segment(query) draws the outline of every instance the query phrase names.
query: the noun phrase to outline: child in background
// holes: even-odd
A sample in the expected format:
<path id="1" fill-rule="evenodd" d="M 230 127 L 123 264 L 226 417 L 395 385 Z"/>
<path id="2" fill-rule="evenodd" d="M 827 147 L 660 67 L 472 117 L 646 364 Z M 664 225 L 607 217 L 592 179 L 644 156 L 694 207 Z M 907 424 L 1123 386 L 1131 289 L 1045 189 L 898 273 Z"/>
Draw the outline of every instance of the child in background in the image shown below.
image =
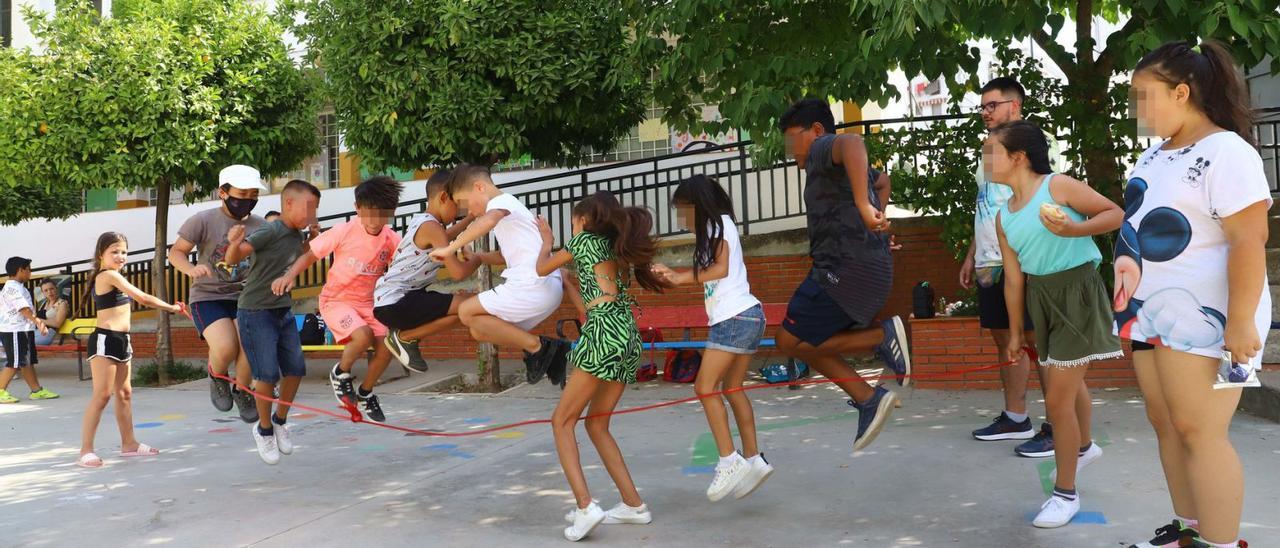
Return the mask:
<path id="1" fill-rule="evenodd" d="M 46 334 L 49 330 L 42 319 L 37 317 L 31 295 L 23 284 L 31 279 L 31 259 L 12 257 L 6 261 L 6 274 L 9 278 L 0 291 L 0 339 L 5 355 L 5 365 L 0 371 L 0 404 L 17 403 L 18 399 L 6 391 L 15 374 L 20 371 L 30 390 L 30 400 L 57 399 L 57 394 L 40 385 L 35 369 L 38 359 L 35 341 L 35 331 Z"/>
<path id="2" fill-rule="evenodd" d="M 312 233 L 319 229 L 314 223 L 321 192 L 307 181 L 291 180 L 280 194 L 283 212 L 280 218 L 265 225 L 246 238 L 243 224 L 232 227 L 228 235 L 227 262 L 234 264 L 246 256 L 252 256 L 251 270 L 238 301 L 237 322 L 241 342 L 253 374 L 259 419 L 251 432 L 260 457 L 268 464 L 278 464 L 281 454 L 288 455 L 294 451 L 286 422 L 289 409 L 305 371 L 305 362 L 292 309 L 292 300 L 288 291 L 276 294 L 271 283 L 285 273 L 306 248 L 302 229 L 310 224 Z M 270 396 L 280 383 L 279 398 L 282 403 L 273 410 L 272 402 L 260 396 Z"/>
<path id="3" fill-rule="evenodd" d="M 735 450 L 724 404 L 718 391 L 742 387 L 747 369 L 765 331 L 765 318 L 762 304 L 751 293 L 730 199 L 718 182 L 703 175 L 697 175 L 681 182 L 671 198 L 684 226 L 695 233 L 694 261 L 692 270 L 676 272 L 663 265 L 654 265 L 655 270 L 673 285 L 703 284 L 710 332 L 694 388 L 701 401 L 720 456 L 715 475 L 707 493 L 709 500 L 717 501 L 732 492 L 737 499 L 753 493 L 774 471 L 758 448 L 753 410 L 748 396 L 742 390 L 723 395 L 731 405 L 742 443 L 742 454 Z"/>
<path id="4" fill-rule="evenodd" d="M 334 254 L 319 300 L 319 313 L 337 343 L 346 345 L 341 358 L 330 372 L 329 377 L 335 398 L 341 404 L 360 405 L 368 418 L 375 422 L 385 422 L 385 416 L 373 389 L 390 362 L 392 352 L 382 343 L 388 329 L 374 317 L 374 287 L 386 270 L 402 238 L 387 225 L 399 201 L 402 185 L 390 177 L 378 176 L 362 182 L 354 191 L 357 219 L 334 226 L 311 241 L 310 248 L 295 261 L 290 269 L 272 283 L 272 292 L 279 296 L 291 291 L 298 276 L 321 258 Z M 351 371 L 356 361 L 372 347 L 375 353 L 368 361 L 368 374 L 356 392 Z"/>
<path id="5" fill-rule="evenodd" d="M 545 277 L 571 262 L 576 266 L 587 319 L 570 359 L 577 369 L 564 390 L 551 421 L 560 461 L 577 502 L 576 510 L 565 516 L 572 524 L 563 531 L 566 539 L 578 542 L 609 517 L 616 523 L 648 524 L 652 519 L 633 482 L 617 444 L 609 430 L 610 417 L 627 385 L 635 382 L 642 347 L 631 306 L 628 283 L 631 278 L 648 290 L 661 291 L 665 285 L 651 270 L 650 263 L 657 245 L 650 235 L 653 220 L 647 210 L 635 207 L 623 208 L 608 191 L 600 191 L 576 204 L 572 211 L 573 236 L 562 250 L 552 254 L 553 234 L 545 219 L 539 219 L 542 243 L 536 262 L 537 275 Z M 585 408 L 589 415 L 606 414 L 586 419 L 586 429 L 623 500 L 606 513 L 591 497 L 581 465 L 575 430 Z"/>
<path id="6" fill-rule="evenodd" d="M 1065 175 L 1052 173 L 1048 156 L 1049 146 L 1041 129 L 1028 121 L 1015 121 L 993 128 L 984 148 L 984 165 L 990 173 L 989 179 L 1013 188 L 1013 195 L 997 214 L 997 235 L 1002 248 L 1005 294 L 1010 324 L 1009 356 L 1018 357 L 1024 348 L 1024 310 L 1035 326 L 1035 345 L 1044 371 L 1046 406 L 1053 431 L 1057 470 L 1053 493 L 1032 523 L 1038 528 L 1064 527 L 1079 511 L 1081 501 L 1076 489 L 1077 472 L 1103 455 L 1101 448 L 1090 440 L 1091 401 L 1084 378 L 1091 361 L 1123 357 L 1118 339 L 1112 332 L 1112 318 L 1104 282 L 1096 269 L 1103 257 L 1091 237 L 1119 229 L 1123 214 L 1119 207 L 1084 183 Z"/>
<path id="7" fill-rule="evenodd" d="M 93 263 L 85 298 L 92 298 L 96 309 L 96 328 L 86 342 L 88 358 L 92 374 L 93 390 L 82 421 L 82 445 L 77 465 L 87 468 L 103 467 L 103 461 L 94 451 L 94 441 L 103 411 L 114 395 L 115 399 L 114 413 L 121 438 L 120 457 L 155 456 L 160 451 L 140 442 L 135 438 L 131 401 L 131 367 L 132 349 L 129 332 L 131 327 L 131 303 L 137 301 L 149 307 L 190 316 L 185 305 L 179 301 L 171 305 L 138 289 L 124 278 L 119 271 L 127 263 L 127 241 L 121 233 L 107 232 L 99 236 L 94 252 Z"/>
<path id="8" fill-rule="evenodd" d="M 439 262 L 492 230 L 500 247 L 500 259 L 507 265 L 502 274 L 504 283 L 464 301 L 457 311 L 462 323 L 467 326 L 476 341 L 517 347 L 523 350 L 527 381 L 532 384 L 549 374 L 554 382 L 563 380 L 568 346 L 565 341 L 534 335 L 529 332 L 554 312 L 563 300 L 563 283 L 560 271 L 553 269 L 542 275 L 536 267 L 542 243 L 536 218 L 517 198 L 500 190 L 493 182 L 488 168 L 475 165 L 463 165 L 454 170 L 449 186 L 449 195 L 460 204 L 465 204 L 475 220 L 447 246 L 433 249 L 429 255 Z M 490 255 L 481 259 L 496 262 L 499 255 Z"/>
<path id="9" fill-rule="evenodd" d="M 461 293 L 456 295 L 429 289 L 436 283 L 438 271 L 442 263 L 433 261 L 430 255 L 432 249 L 445 246 L 474 220 L 470 216 L 460 222 L 452 223 L 458 214 L 458 207 L 447 192 L 451 171 L 441 169 L 427 180 L 426 188 L 428 204 L 426 212 L 410 219 L 405 236 L 397 248 L 385 275 L 378 280 L 374 292 L 374 317 L 390 329 L 384 341 L 392 356 L 409 368 L 419 372 L 426 372 L 427 366 L 419 351 L 418 341 L 452 327 L 459 321 L 458 314 L 461 305 L 470 295 Z M 464 262 L 451 255 L 444 257 L 443 262 L 453 279 L 460 280 L 470 276 L 481 263 L 481 256 L 473 256 Z"/>

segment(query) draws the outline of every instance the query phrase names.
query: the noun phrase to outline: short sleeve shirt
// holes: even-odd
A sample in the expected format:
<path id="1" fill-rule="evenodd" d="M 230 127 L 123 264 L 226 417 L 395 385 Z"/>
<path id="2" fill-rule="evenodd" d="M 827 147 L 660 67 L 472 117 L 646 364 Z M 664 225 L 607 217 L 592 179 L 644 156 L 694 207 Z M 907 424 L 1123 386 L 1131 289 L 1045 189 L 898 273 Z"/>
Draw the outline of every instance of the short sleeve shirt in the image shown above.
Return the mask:
<path id="1" fill-rule="evenodd" d="M 302 232 L 286 226 L 282 220 L 277 219 L 264 225 L 247 237 L 245 241 L 251 245 L 254 251 L 250 257 L 251 267 L 238 301 L 239 308 L 250 310 L 260 310 L 292 307 L 292 299 L 288 292 L 279 296 L 272 294 L 271 285 L 274 280 L 284 275 L 302 253 L 304 240 Z"/>
<path id="2" fill-rule="evenodd" d="M 542 243 L 542 238 L 534 215 L 513 195 L 504 193 L 489 200 L 486 211 L 503 210 L 509 213 L 497 223 L 493 231 L 506 265 L 501 275 L 509 281 L 522 281 L 539 279 L 536 266 Z"/>
<path id="3" fill-rule="evenodd" d="M 374 292 L 378 279 L 386 273 L 402 238 L 387 225 L 377 234 L 372 236 L 357 219 L 334 226 L 310 242 L 310 250 L 319 259 L 333 254 L 333 261 L 327 272 L 326 282 L 320 296 L 321 302 L 338 301 L 363 309 L 373 310 L 374 302 Z"/>
<path id="4" fill-rule="evenodd" d="M 806 187 L 804 193 L 810 243 L 810 252 L 815 269 L 838 270 L 842 267 L 866 260 L 888 261 L 889 257 L 887 234 L 872 232 L 866 228 L 856 206 L 850 182 L 844 167 L 833 163 L 833 149 L 837 135 L 823 135 L 812 143 L 806 165 Z M 871 203 L 878 208 L 882 208 L 874 189 L 874 183 L 880 172 L 868 167 L 868 191 Z"/>
<path id="5" fill-rule="evenodd" d="M 35 308 L 32 302 L 31 294 L 24 285 L 17 281 L 12 279 L 5 282 L 0 292 L 0 332 L 10 333 L 31 331 L 36 329 L 36 325 L 20 313 L 23 308 L 29 308 L 34 312 Z"/>
<path id="6" fill-rule="evenodd" d="M 266 222 L 262 218 L 252 214 L 244 220 L 236 220 L 229 217 L 219 207 L 197 213 L 186 221 L 178 231 L 178 236 L 194 244 L 198 254 L 197 263 L 207 267 L 213 275 L 194 279 L 190 289 L 190 303 L 223 300 L 236 300 L 242 290 L 250 268 L 251 260 L 247 257 L 237 264 L 229 266 L 224 259 L 228 245 L 227 234 L 233 226 L 244 225 L 247 234 L 252 234 Z"/>
<path id="7" fill-rule="evenodd" d="M 1228 258 L 1229 248 L 1222 220 L 1262 201 L 1270 207 L 1272 199 L 1259 152 L 1234 132 L 1222 131 L 1181 149 L 1164 150 L 1161 143 L 1143 153 L 1130 175 L 1125 190 L 1125 219 L 1115 249 L 1116 282 L 1136 280 L 1136 287 L 1122 293 L 1124 311 L 1116 313 L 1116 331 L 1122 337 L 1213 358 L 1222 357 L 1229 298 Z M 1264 280 L 1254 320 L 1261 340 L 1265 341 L 1270 327 L 1272 306 L 1268 286 Z M 1260 352 L 1252 365 L 1260 366 Z"/>

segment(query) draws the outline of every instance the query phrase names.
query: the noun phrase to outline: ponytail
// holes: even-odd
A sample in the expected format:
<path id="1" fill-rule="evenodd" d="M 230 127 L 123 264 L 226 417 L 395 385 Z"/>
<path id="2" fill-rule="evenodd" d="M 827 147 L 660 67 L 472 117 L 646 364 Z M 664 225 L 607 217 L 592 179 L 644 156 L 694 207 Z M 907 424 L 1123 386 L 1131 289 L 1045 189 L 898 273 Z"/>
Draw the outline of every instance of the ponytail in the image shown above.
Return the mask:
<path id="1" fill-rule="evenodd" d="M 1217 41 L 1204 41 L 1198 47 L 1186 42 L 1169 42 L 1149 53 L 1138 62 L 1135 72 L 1147 71 L 1156 78 L 1172 87 L 1186 83 L 1191 90 L 1190 97 L 1192 104 L 1216 125 L 1237 134 L 1252 146 L 1258 146 L 1252 131 L 1254 119 L 1245 82 L 1227 49 Z"/>
<path id="2" fill-rule="evenodd" d="M 629 277 L 646 289 L 659 292 L 670 285 L 651 271 L 650 267 L 657 248 L 656 240 L 651 234 L 653 223 L 652 215 L 647 209 L 640 207 L 623 207 L 610 192 L 600 190 L 576 204 L 572 211 L 573 215 L 584 219 L 584 230 L 607 238 L 611 243 L 614 254 L 619 263 L 619 273 L 623 274 L 630 270 L 635 270 Z"/>
<path id="3" fill-rule="evenodd" d="M 997 139 L 1004 148 L 1010 153 L 1021 152 L 1026 155 L 1032 171 L 1041 175 L 1046 175 L 1053 172 L 1048 154 L 1049 146 L 1043 131 L 1033 123 L 1025 120 L 1019 120 L 1003 124 L 991 130 L 991 136 Z"/>

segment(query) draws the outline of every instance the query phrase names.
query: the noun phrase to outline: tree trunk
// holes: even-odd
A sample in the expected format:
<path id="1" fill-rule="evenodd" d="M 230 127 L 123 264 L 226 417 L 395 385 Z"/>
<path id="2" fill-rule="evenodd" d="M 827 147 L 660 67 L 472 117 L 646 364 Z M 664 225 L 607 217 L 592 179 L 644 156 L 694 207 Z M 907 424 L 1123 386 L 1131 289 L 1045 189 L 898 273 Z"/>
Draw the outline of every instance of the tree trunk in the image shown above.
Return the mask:
<path id="1" fill-rule="evenodd" d="M 496 393 L 502 390 L 499 359 L 496 346 L 490 343 L 480 343 L 477 352 L 479 370 L 481 382 L 487 385 L 490 392 Z M 478 284 L 478 294 L 493 288 L 491 276 L 491 266 L 482 263 L 477 270 Z M 474 243 L 481 253 L 490 251 L 489 238 L 483 237 Z"/>
<path id="2" fill-rule="evenodd" d="M 160 180 L 156 190 L 157 200 L 155 212 L 156 225 L 154 255 L 152 264 L 153 294 L 162 301 L 169 302 L 166 269 L 167 241 L 167 228 L 170 193 L 170 180 L 165 177 Z M 160 385 L 166 385 L 170 382 L 168 368 L 174 361 L 171 343 L 170 322 L 169 312 L 158 311 L 155 357 L 158 371 L 158 381 Z"/>

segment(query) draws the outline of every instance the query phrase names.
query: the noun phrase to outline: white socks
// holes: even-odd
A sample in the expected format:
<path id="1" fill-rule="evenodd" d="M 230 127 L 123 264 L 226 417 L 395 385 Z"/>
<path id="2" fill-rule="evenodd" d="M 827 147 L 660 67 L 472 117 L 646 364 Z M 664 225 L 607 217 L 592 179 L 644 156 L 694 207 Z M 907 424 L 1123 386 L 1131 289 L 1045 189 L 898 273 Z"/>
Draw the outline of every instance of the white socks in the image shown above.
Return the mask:
<path id="1" fill-rule="evenodd" d="M 1028 415 L 1026 414 L 1015 413 L 1008 410 L 1004 410 L 1004 414 L 1011 420 L 1014 422 L 1020 423 L 1028 419 Z"/>

